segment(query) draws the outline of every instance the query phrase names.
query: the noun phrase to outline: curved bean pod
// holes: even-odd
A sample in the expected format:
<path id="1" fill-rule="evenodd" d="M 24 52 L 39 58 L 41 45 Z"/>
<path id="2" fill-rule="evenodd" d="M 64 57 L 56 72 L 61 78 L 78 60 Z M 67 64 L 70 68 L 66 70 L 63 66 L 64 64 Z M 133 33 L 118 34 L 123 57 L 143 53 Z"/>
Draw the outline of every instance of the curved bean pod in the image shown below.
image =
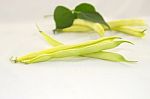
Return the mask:
<path id="1" fill-rule="evenodd" d="M 85 26 L 89 28 L 90 28 L 96 32 L 101 36 L 104 36 L 104 31 L 105 33 L 103 26 L 101 24 L 87 21 L 80 19 L 75 19 L 73 24 L 76 25 L 80 25 Z"/>
<path id="2" fill-rule="evenodd" d="M 49 44 L 53 46 L 61 45 L 62 43 L 54 39 L 50 36 L 48 35 L 43 31 L 42 32 L 40 28 L 36 23 L 36 26 L 37 28 L 40 33 Z"/>
<path id="3" fill-rule="evenodd" d="M 87 57 L 95 58 L 99 59 L 112 61 L 115 62 L 138 62 L 136 61 L 130 61 L 126 59 L 124 59 L 126 58 L 121 55 L 117 53 L 109 52 L 104 51 L 100 51 L 100 52 L 93 53 L 85 55 Z"/>

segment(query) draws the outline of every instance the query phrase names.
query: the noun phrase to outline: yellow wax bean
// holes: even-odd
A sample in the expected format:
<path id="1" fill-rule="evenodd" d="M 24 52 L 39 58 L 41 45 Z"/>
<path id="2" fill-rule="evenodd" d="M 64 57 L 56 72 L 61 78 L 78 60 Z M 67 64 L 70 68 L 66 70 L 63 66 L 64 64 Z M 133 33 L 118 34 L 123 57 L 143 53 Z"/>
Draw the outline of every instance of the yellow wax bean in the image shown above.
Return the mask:
<path id="1" fill-rule="evenodd" d="M 81 56 L 94 58 L 101 59 L 110 61 L 119 62 L 137 62 L 135 61 L 130 61 L 126 59 L 121 55 L 117 53 L 108 52 L 104 51 L 98 51 L 100 52 L 92 53 L 83 55 Z M 49 41 L 51 42 L 47 42 L 51 45 L 55 42 L 59 42 L 57 40 L 53 39 L 53 41 L 51 40 Z M 62 45 L 63 45 L 63 43 L 59 44 Z M 51 39 L 51 37 L 49 38 L 50 39 Z M 58 46 L 60 45 L 55 45 Z M 47 37 L 49 37 L 48 35 Z"/>
<path id="2" fill-rule="evenodd" d="M 125 26 L 145 26 L 146 25 L 144 20 L 138 19 L 124 19 L 120 20 L 116 20 L 108 22 L 108 23 L 111 28 Z"/>
<path id="3" fill-rule="evenodd" d="M 108 22 L 108 23 L 111 28 L 111 30 L 117 31 L 132 35 L 133 36 L 139 37 L 143 37 L 144 35 L 145 34 L 141 32 L 143 31 L 140 31 L 136 28 L 131 28 L 127 26 L 145 26 L 146 24 L 144 20 L 140 19 L 123 19 L 121 20 L 116 20 Z M 96 31 L 92 28 L 90 27 L 92 26 L 95 26 L 92 24 L 84 20 L 80 19 L 76 19 L 74 22 L 74 23 L 71 27 L 65 28 L 59 31 L 62 32 L 87 32 Z M 109 30 L 108 29 L 106 26 L 102 25 L 105 30 Z M 101 30 L 100 27 L 99 29 L 95 24 L 96 29 L 99 30 L 97 29 Z M 95 23 L 98 24 L 100 23 Z M 91 26 L 89 27 L 87 26 Z"/>
<path id="4" fill-rule="evenodd" d="M 111 30 L 120 32 L 128 34 L 134 36 L 139 37 L 143 37 L 144 35 L 144 30 L 143 30 L 136 28 L 126 26 L 123 26 L 119 27 L 115 27 L 111 28 Z M 76 26 L 78 25 L 74 26 L 74 25 L 68 28 L 63 29 L 62 31 L 65 32 L 82 32 L 80 31 L 84 32 L 88 32 L 92 31 L 90 28 L 82 26 Z"/>
<path id="5" fill-rule="evenodd" d="M 118 31 L 122 33 L 123 33 L 134 36 L 139 37 L 144 37 L 145 33 L 144 35 L 145 30 L 141 30 L 130 27 L 115 27 L 117 28 L 113 28 L 113 30 Z"/>
<path id="6" fill-rule="evenodd" d="M 40 30 L 40 28 L 36 23 L 36 26 L 41 35 L 42 35 L 47 42 L 53 46 L 56 46 L 62 44 L 61 42 L 57 41 L 50 36 L 48 36 L 45 32 Z"/>
<path id="7" fill-rule="evenodd" d="M 86 26 L 80 25 L 72 25 L 71 27 L 65 28 L 59 31 L 62 32 L 87 32 L 94 31 L 92 29 Z"/>
<path id="8" fill-rule="evenodd" d="M 18 61 L 22 60 L 26 60 L 34 57 L 38 55 L 46 53 L 47 54 L 48 53 L 52 53 L 57 51 L 62 50 L 73 48 L 78 48 L 79 47 L 91 45 L 96 43 L 105 41 L 106 42 L 107 41 L 108 42 L 112 41 L 116 39 L 119 39 L 119 37 L 113 36 L 111 37 L 105 37 L 95 40 L 93 40 L 85 42 L 79 44 L 67 45 L 61 45 L 54 48 L 51 48 L 46 50 L 42 50 L 37 52 L 33 52 L 21 57 L 17 58 Z"/>
<path id="9" fill-rule="evenodd" d="M 100 51 L 100 52 L 93 53 L 82 55 L 84 57 L 88 57 L 101 59 L 110 61 L 119 62 L 136 62 L 134 61 L 130 61 L 126 59 L 121 55 L 117 53 L 108 52 L 104 51 Z M 51 45 L 55 42 L 60 42 L 54 39 L 52 40 L 49 41 L 51 42 L 47 42 Z M 58 45 L 52 45 L 55 47 L 56 46 L 60 46 Z M 48 36 L 45 37 L 48 37 L 50 39 L 52 38 Z M 64 45 L 62 42 L 60 45 Z"/>
<path id="10" fill-rule="evenodd" d="M 105 60 L 116 62 L 138 62 L 136 61 L 130 61 L 126 59 L 124 59 L 126 58 L 121 55 L 117 53 L 109 52 L 103 51 L 99 51 L 101 52 L 91 53 L 83 56 L 94 58 Z"/>
<path id="11" fill-rule="evenodd" d="M 80 25 L 88 27 L 91 29 L 92 29 L 96 32 L 99 33 L 100 36 L 104 36 L 104 31 L 105 33 L 103 26 L 101 24 L 88 21 L 87 21 L 80 19 L 75 19 L 73 24 L 76 25 Z"/>
<path id="12" fill-rule="evenodd" d="M 43 36 L 48 43 L 51 43 L 54 46 L 60 45 L 61 43 L 60 42 L 53 42 L 54 39 L 53 38 L 49 39 L 47 38 L 47 35 L 45 34 L 45 32 L 42 31 L 40 31 L 41 35 L 43 35 Z M 51 42 L 50 40 L 52 40 Z M 50 37 L 50 36 L 49 37 Z M 53 43 L 52 43 L 53 42 Z"/>
<path id="13" fill-rule="evenodd" d="M 73 32 L 79 32 L 77 31 L 81 32 L 79 31 L 84 32 L 88 32 L 88 30 L 91 31 L 92 30 L 91 25 L 92 27 L 93 23 L 92 24 L 87 21 L 86 21 L 82 19 L 76 19 L 71 27 L 65 28 L 61 31 L 67 32 L 71 32 L 73 29 Z M 128 26 L 145 26 L 146 24 L 144 20 L 140 19 L 123 19 L 119 20 L 109 21 L 108 23 L 111 28 L 117 27 Z M 108 29 L 106 26 L 102 25 L 105 30 L 109 30 Z M 87 24 L 88 23 L 90 24 Z"/>
<path id="14" fill-rule="evenodd" d="M 40 54 L 33 58 L 26 60 L 15 60 L 18 62 L 29 63 L 33 63 L 47 61 L 54 58 L 59 58 L 70 57 L 74 56 L 85 55 L 91 53 L 98 52 L 102 50 L 105 50 L 114 48 L 118 46 L 123 43 L 130 43 L 132 42 L 122 40 L 120 41 L 105 42 L 101 42 L 87 46 L 82 47 L 78 48 L 74 48 L 65 50 L 61 50 L 51 53 L 46 53 L 43 51 L 45 53 L 41 54 Z"/>

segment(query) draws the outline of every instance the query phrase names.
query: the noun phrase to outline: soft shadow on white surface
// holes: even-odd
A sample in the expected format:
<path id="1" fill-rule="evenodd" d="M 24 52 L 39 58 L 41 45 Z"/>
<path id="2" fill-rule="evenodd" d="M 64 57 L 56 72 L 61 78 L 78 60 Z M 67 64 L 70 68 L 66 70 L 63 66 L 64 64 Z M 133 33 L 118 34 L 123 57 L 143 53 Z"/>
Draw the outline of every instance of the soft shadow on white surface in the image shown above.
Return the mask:
<path id="1" fill-rule="evenodd" d="M 35 64 L 28 65 L 20 64 L 21 63 L 15 64 L 11 63 L 8 59 L 12 56 L 18 56 L 23 55 L 29 52 L 49 48 L 49 45 L 43 40 L 41 36 L 38 32 L 35 26 L 35 22 L 38 22 L 44 30 L 57 39 L 67 44 L 80 42 L 92 39 L 98 38 L 97 33 L 92 33 L 78 34 L 74 33 L 66 34 L 68 33 L 53 35 L 51 31 L 54 27 L 54 23 L 47 19 L 42 19 L 43 15 L 47 14 L 52 12 L 54 7 L 61 3 L 71 7 L 75 6 L 75 5 L 84 0 L 69 1 L 69 0 L 46 1 L 40 0 L 32 0 L 32 2 L 28 0 L 14 0 L 10 1 L 6 0 L 0 0 L 2 2 L 0 5 L 0 13 L 1 11 L 0 21 L 3 23 L 0 23 L 0 66 L 0 99 L 67 99 L 150 99 L 150 65 L 149 67 L 150 61 L 150 31 L 148 30 L 146 34 L 145 38 L 141 39 L 133 37 L 118 33 L 117 35 L 121 36 L 125 39 L 130 40 L 136 44 L 134 45 L 123 44 L 115 50 L 125 56 L 129 59 L 134 60 L 138 60 L 139 62 L 133 64 L 125 63 L 117 63 L 100 60 L 96 59 L 88 58 L 65 60 L 52 61 Z M 127 17 L 132 18 L 137 16 L 146 20 L 150 27 L 150 15 L 148 12 L 150 9 L 148 6 L 149 2 L 148 0 L 124 0 L 126 1 L 118 0 L 99 0 L 101 1 L 93 0 L 87 0 L 85 1 L 93 2 L 102 13 L 109 19 L 113 19 Z"/>

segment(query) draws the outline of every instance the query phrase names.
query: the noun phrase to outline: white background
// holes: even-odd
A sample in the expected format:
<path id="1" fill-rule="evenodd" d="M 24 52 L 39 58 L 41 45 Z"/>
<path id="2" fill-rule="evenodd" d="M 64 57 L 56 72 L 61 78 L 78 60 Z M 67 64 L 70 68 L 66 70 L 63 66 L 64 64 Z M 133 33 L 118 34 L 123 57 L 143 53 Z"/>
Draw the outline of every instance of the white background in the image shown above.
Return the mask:
<path id="1" fill-rule="evenodd" d="M 112 19 L 129 18 L 141 18 L 146 20 L 147 24 L 150 24 L 150 0 L 71 0 L 31 0 L 0 0 L 0 67 L 0 99 L 150 99 L 150 65 L 150 35 L 149 29 L 146 33 L 146 36 L 142 39 L 137 38 L 117 33 L 114 33 L 107 32 L 106 36 L 110 33 L 110 35 L 118 35 L 122 37 L 135 43 L 135 45 L 124 44 L 117 48 L 115 51 L 122 54 L 131 60 L 137 60 L 140 62 L 133 64 L 121 63 L 117 63 L 111 62 L 95 59 L 86 58 L 65 60 L 51 61 L 42 63 L 27 65 L 21 64 L 14 64 L 9 61 L 10 56 L 18 56 L 23 55 L 29 52 L 49 48 L 49 46 L 42 38 L 35 26 L 35 22 L 39 23 L 43 30 L 50 34 L 57 39 L 63 42 L 68 44 L 98 38 L 97 33 L 81 33 L 83 34 L 75 33 L 68 33 L 53 35 L 51 31 L 55 26 L 52 18 L 44 19 L 43 16 L 49 14 L 53 14 L 54 8 L 58 5 L 65 5 L 72 8 L 81 2 L 89 2 L 95 5 L 98 11 L 108 20 Z"/>

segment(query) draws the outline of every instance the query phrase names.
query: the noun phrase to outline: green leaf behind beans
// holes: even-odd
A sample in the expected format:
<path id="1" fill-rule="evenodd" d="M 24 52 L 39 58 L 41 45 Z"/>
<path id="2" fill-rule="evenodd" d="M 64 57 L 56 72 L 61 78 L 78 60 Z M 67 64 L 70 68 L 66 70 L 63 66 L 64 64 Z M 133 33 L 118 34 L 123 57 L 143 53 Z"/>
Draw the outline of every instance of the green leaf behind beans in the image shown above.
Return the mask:
<path id="1" fill-rule="evenodd" d="M 81 19 L 82 19 L 90 21 L 97 23 L 98 23 L 102 24 L 106 26 L 110 29 L 110 26 L 106 23 L 108 22 L 105 22 L 104 18 L 97 12 L 90 13 L 88 12 L 79 12 L 77 15 L 78 18 Z"/>
<path id="2" fill-rule="evenodd" d="M 93 12 L 91 13 L 96 12 L 96 10 L 94 6 L 88 3 L 83 3 L 79 4 L 77 7 L 76 5 L 75 11 L 86 12 Z"/>
<path id="3" fill-rule="evenodd" d="M 75 13 L 77 13 L 77 18 L 78 18 L 90 21 L 102 24 L 106 26 L 110 29 L 109 24 L 108 26 L 107 21 L 106 23 L 103 17 L 101 17 L 103 16 L 98 13 L 93 5 L 86 3 L 82 3 L 78 5 L 75 9 Z"/>
<path id="4" fill-rule="evenodd" d="M 72 25 L 75 17 L 71 10 L 68 9 L 68 8 L 61 6 L 57 6 L 54 12 L 54 18 L 56 25 L 56 29 L 62 29 L 68 27 Z"/>
<path id="5" fill-rule="evenodd" d="M 88 3 L 82 3 L 78 5 L 78 7 L 77 5 L 73 11 L 63 6 L 57 6 L 54 12 L 54 18 L 56 25 L 56 29 L 63 29 L 69 27 L 73 24 L 74 19 L 82 19 L 93 22 L 102 24 L 109 28 L 110 29 L 109 25 L 107 23 L 102 16 L 102 15 L 97 12 L 94 6 Z"/>

